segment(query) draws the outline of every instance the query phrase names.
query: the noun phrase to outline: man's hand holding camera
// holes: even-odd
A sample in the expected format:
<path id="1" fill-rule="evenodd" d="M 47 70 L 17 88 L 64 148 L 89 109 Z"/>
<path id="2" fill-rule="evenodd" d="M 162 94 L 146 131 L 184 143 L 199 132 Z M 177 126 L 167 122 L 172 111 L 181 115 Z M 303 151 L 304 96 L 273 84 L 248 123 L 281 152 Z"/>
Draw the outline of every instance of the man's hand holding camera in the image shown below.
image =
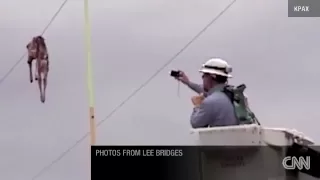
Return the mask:
<path id="1" fill-rule="evenodd" d="M 183 71 L 179 70 L 177 71 L 171 71 L 171 73 L 170 73 L 172 77 L 173 77 L 177 80 L 188 86 L 189 86 L 191 82 L 190 81 L 188 77 Z M 203 95 L 204 94 L 199 92 L 202 91 L 200 87 L 200 85 L 197 89 L 196 87 L 197 90 L 193 89 L 200 94 L 201 95 L 193 96 L 191 99 L 192 102 L 195 107 L 199 107 L 203 100 L 204 100 L 205 96 Z M 190 87 L 192 89 L 194 88 Z"/>
<path id="2" fill-rule="evenodd" d="M 183 83 L 183 84 L 187 84 L 185 85 L 189 84 L 189 79 L 183 71 L 177 70 L 179 71 L 171 71 L 171 76 L 172 76 L 177 80 Z"/>

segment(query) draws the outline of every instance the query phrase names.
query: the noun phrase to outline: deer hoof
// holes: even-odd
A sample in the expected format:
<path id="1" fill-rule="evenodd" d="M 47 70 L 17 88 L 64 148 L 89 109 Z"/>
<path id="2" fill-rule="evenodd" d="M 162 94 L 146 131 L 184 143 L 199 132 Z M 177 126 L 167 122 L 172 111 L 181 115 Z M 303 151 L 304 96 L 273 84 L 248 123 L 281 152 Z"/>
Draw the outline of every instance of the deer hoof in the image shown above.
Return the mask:
<path id="1" fill-rule="evenodd" d="M 45 97 L 43 96 L 40 97 L 42 103 L 45 103 Z"/>
<path id="2" fill-rule="evenodd" d="M 33 80 L 30 80 L 30 83 L 33 83 Z"/>
<path id="3" fill-rule="evenodd" d="M 36 76 L 35 80 L 37 81 L 38 79 Z"/>

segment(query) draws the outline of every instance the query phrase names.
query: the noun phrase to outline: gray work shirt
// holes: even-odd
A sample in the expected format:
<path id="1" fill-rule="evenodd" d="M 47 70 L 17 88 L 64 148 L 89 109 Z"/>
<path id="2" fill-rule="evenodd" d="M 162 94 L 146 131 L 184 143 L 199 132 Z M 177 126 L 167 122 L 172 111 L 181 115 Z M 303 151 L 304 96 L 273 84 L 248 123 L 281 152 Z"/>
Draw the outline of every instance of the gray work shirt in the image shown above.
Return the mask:
<path id="1" fill-rule="evenodd" d="M 216 126 L 221 126 L 238 125 L 239 123 L 236 117 L 233 105 L 228 97 L 225 93 L 216 90 L 216 88 L 221 88 L 222 84 L 216 86 L 207 92 L 205 98 L 199 107 L 195 107 L 191 115 L 190 121 L 193 128 L 211 127 Z M 190 82 L 188 86 L 193 90 L 199 93 L 204 93 L 202 86 L 194 83 Z"/>

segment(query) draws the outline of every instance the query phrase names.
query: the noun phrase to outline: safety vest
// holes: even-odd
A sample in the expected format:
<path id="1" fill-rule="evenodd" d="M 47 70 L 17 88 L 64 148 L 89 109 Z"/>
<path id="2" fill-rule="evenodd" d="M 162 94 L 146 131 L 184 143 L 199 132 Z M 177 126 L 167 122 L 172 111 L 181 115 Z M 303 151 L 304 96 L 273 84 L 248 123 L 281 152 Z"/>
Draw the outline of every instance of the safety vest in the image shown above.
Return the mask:
<path id="1" fill-rule="evenodd" d="M 235 111 L 236 116 L 240 123 L 241 124 L 260 124 L 254 113 L 251 111 L 246 101 L 246 98 L 244 94 L 244 91 L 246 87 L 245 83 L 240 85 L 236 87 L 231 85 L 227 85 L 220 89 L 220 91 L 225 93 L 229 98 L 233 104 Z"/>

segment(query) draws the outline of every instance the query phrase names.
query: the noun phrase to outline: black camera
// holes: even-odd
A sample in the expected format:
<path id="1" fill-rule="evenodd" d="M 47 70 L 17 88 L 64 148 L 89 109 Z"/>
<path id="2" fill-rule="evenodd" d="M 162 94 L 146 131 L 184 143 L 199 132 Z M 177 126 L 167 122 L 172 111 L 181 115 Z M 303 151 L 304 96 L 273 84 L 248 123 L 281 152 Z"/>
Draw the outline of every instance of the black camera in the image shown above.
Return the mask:
<path id="1" fill-rule="evenodd" d="M 180 76 L 180 71 L 172 70 L 171 69 L 170 76 L 175 77 L 176 77 L 176 78 Z"/>

